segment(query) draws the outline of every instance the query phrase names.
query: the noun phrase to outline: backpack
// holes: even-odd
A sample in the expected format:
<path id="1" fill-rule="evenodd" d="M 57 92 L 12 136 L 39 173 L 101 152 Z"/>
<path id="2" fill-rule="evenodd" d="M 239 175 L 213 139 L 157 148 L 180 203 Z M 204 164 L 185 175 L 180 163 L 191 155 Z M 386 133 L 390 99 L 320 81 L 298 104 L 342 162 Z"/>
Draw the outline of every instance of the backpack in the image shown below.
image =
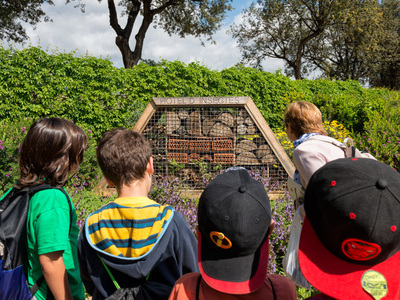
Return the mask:
<path id="1" fill-rule="evenodd" d="M 346 157 L 366 158 L 368 158 L 376 160 L 376 158 L 368 152 L 366 151 L 361 151 L 353 145 L 355 144 L 351 138 L 346 138 L 344 141 L 345 146 L 346 148 L 345 153 Z"/>
<path id="2" fill-rule="evenodd" d="M 72 221 L 72 206 L 68 196 L 62 187 L 55 187 L 48 184 L 42 184 L 33 187 L 29 187 L 21 189 L 12 188 L 4 198 L 0 202 L 0 298 L 13 300 L 26 299 L 31 299 L 44 281 L 43 274 L 33 286 L 29 289 L 26 278 L 27 274 L 26 266 L 28 258 L 27 257 L 26 242 L 27 238 L 26 231 L 26 224 L 30 198 L 37 192 L 48 189 L 57 189 L 61 191 L 65 194 L 70 207 L 70 218 Z"/>
<path id="3" fill-rule="evenodd" d="M 104 300 L 146 300 L 155 299 L 159 300 L 168 298 L 172 290 L 171 286 L 161 283 L 149 280 L 150 273 L 144 278 L 136 282 L 132 282 L 132 287 L 124 288 L 126 287 L 120 287 L 118 283 L 115 279 L 113 275 L 108 267 L 101 258 L 102 257 L 98 256 L 103 265 L 111 279 L 116 289 L 114 293 Z"/>
<path id="4" fill-rule="evenodd" d="M 306 141 L 311 140 L 317 140 L 329 143 L 342 149 L 343 149 L 346 159 L 347 157 L 364 158 L 368 158 L 376 160 L 374 156 L 369 153 L 365 151 L 361 151 L 356 147 L 354 145 L 354 141 L 350 138 L 346 138 L 342 144 L 334 139 L 324 136 L 320 135 L 316 135 L 311 137 Z"/>

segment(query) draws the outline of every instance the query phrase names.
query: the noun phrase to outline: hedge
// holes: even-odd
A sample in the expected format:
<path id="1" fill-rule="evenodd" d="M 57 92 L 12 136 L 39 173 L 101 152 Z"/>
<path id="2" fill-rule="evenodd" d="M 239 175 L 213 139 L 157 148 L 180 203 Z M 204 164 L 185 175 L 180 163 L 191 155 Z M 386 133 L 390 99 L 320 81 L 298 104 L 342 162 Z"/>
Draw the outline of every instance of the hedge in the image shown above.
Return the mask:
<path id="1" fill-rule="evenodd" d="M 48 54 L 38 47 L 32 47 L 22 50 L 0 48 L 0 119 L 14 120 L 24 116 L 34 118 L 50 116 L 58 116 L 70 119 L 79 124 L 86 124 L 94 131 L 95 137 L 110 128 L 131 125 L 138 117 L 152 97 L 219 96 L 250 96 L 253 100 L 272 129 L 282 128 L 282 114 L 287 104 L 294 100 L 306 100 L 317 104 L 323 112 L 326 120 L 337 120 L 352 132 L 362 133 L 370 112 L 381 108 L 386 98 L 398 93 L 385 90 L 371 90 L 361 87 L 357 82 L 351 81 L 306 80 L 294 81 L 280 73 L 269 73 L 242 66 L 236 66 L 219 71 L 211 70 L 198 63 L 185 64 L 178 61 L 171 62 L 161 61 L 159 65 L 151 66 L 142 63 L 130 70 L 115 68 L 110 61 L 89 56 L 75 57 L 73 53 L 58 53 Z"/>
<path id="2" fill-rule="evenodd" d="M 56 53 L 48 54 L 38 47 L 31 47 L 23 50 L 7 49 L 0 46 L 0 117 L 3 122 L 11 122 L 28 117 L 34 119 L 41 117 L 56 116 L 69 119 L 88 130 L 92 130 L 95 140 L 105 131 L 117 127 L 132 127 L 140 116 L 148 102 L 154 97 L 217 96 L 250 96 L 271 128 L 275 131 L 283 130 L 283 112 L 288 103 L 297 100 L 305 100 L 315 103 L 321 110 L 326 122 L 338 121 L 355 137 L 363 136 L 374 128 L 373 124 L 385 122 L 385 117 L 376 116 L 376 112 L 383 112 L 399 103 L 399 93 L 385 89 L 366 89 L 354 81 L 306 80 L 296 81 L 290 79 L 279 72 L 273 73 L 265 72 L 240 65 L 221 70 L 212 70 L 198 63 L 187 64 L 177 61 L 171 62 L 163 61 L 152 66 L 142 63 L 132 69 L 116 69 L 109 60 L 95 58 L 91 56 L 75 57 L 75 53 Z M 381 144 L 390 138 L 383 131 L 377 140 Z M 378 153 L 383 153 L 378 144 L 374 145 L 367 145 Z M 383 160 L 395 165 L 397 160 L 384 156 Z M 397 128 L 387 131 L 397 136 Z"/>

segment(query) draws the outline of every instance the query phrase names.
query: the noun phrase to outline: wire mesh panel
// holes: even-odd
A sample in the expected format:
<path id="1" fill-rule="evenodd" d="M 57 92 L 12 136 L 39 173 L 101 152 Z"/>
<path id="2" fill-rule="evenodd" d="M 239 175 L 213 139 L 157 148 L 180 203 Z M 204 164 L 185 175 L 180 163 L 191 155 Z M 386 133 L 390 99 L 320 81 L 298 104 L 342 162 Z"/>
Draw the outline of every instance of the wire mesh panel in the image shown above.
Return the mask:
<path id="1" fill-rule="evenodd" d="M 172 179 L 176 177 L 180 178 L 186 188 L 195 189 L 204 189 L 203 178 L 211 179 L 227 168 L 234 166 L 242 166 L 271 179 L 271 183 L 276 186 L 276 190 L 285 190 L 287 180 L 287 172 L 253 119 L 243 105 L 231 107 L 227 105 L 204 107 L 186 105 L 181 107 L 171 106 L 157 107 L 151 117 L 147 119 L 142 131 L 145 137 L 151 142 L 153 150 L 155 173 Z"/>

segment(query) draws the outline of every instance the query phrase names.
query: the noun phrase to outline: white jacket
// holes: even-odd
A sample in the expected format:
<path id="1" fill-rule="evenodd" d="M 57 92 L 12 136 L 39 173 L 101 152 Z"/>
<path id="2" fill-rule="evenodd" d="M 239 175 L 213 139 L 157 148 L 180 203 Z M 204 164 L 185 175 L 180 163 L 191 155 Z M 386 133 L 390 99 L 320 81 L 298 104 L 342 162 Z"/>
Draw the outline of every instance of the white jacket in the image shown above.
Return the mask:
<path id="1" fill-rule="evenodd" d="M 326 136 L 319 135 L 311 137 L 306 141 L 301 144 L 295 148 L 293 154 L 294 164 L 296 168 L 300 174 L 300 180 L 304 188 L 306 188 L 310 179 L 314 172 L 324 165 L 328 162 L 337 159 L 341 158 L 345 158 L 345 151 L 340 147 L 341 143 L 333 138 Z M 321 142 L 321 140 L 330 140 L 330 143 L 325 142 Z M 337 146 L 333 145 L 337 143 Z"/>

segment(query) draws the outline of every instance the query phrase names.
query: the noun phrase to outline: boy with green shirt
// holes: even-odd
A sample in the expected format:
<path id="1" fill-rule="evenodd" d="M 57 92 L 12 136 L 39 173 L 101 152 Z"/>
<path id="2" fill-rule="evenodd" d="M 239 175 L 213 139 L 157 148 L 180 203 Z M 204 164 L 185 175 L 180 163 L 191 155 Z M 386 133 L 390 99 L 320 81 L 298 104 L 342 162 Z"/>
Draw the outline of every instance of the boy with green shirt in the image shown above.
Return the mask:
<path id="1" fill-rule="evenodd" d="M 70 214 L 70 207 L 66 200 L 66 196 L 60 191 L 56 189 L 48 189 L 36 193 L 30 200 L 27 222 L 27 243 L 29 267 L 28 268 L 28 282 L 30 287 L 42 276 L 42 267 L 38 256 L 48 253 L 53 253 L 62 252 L 62 259 L 67 273 L 68 281 L 71 293 L 73 299 L 84 299 L 84 292 L 79 269 L 77 263 L 78 259 L 77 254 L 77 238 L 79 233 L 79 229 L 77 225 L 77 216 L 75 211 Z M 35 295 L 37 299 L 41 299 L 46 293 L 46 288 L 44 284 L 39 291 Z M 73 217 L 70 221 L 70 215 Z"/>
<path id="2" fill-rule="evenodd" d="M 50 292 L 57 299 L 67 299 L 84 300 L 85 296 L 83 285 L 80 279 L 77 258 L 77 241 L 78 235 L 77 216 L 70 198 L 59 189 L 52 188 L 36 192 L 30 199 L 29 204 L 26 229 L 28 262 L 24 269 L 27 275 L 29 289 L 43 276 L 44 280 L 34 295 L 33 299 L 43 300 L 51 298 Z M 83 155 L 87 142 L 86 136 L 81 128 L 69 121 L 58 118 L 37 119 L 30 128 L 21 146 L 20 159 L 20 177 L 12 189 L 20 190 L 26 188 L 30 189 L 42 184 L 46 184 L 54 187 L 61 188 L 72 174 L 76 172 L 83 159 Z M 12 190 L 10 189 L 0 200 L 0 201 Z"/>

